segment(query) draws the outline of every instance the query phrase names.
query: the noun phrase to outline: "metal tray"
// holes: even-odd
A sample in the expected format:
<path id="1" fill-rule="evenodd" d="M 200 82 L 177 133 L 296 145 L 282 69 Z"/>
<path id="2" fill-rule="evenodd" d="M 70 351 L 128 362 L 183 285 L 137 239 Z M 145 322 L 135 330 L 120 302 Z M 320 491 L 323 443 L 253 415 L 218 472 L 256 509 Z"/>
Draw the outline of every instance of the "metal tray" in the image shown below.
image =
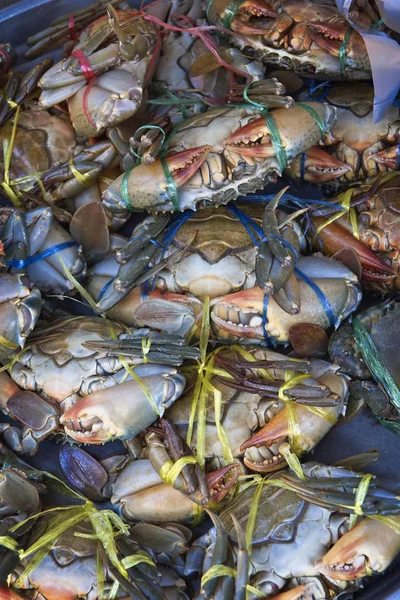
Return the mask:
<path id="1" fill-rule="evenodd" d="M 315 459 L 330 464 L 350 456 L 376 448 L 380 453 L 380 459 L 367 469 L 382 478 L 390 479 L 394 489 L 400 489 L 400 474 L 398 466 L 400 461 L 400 438 L 379 424 L 368 410 L 364 409 L 360 414 L 348 421 L 337 424 L 319 445 L 314 454 Z M 26 62 L 23 57 L 26 46 L 24 42 L 31 35 L 48 26 L 52 20 L 58 16 L 90 4 L 92 0 L 20 0 L 0 0 L 0 41 L 13 44 L 19 55 L 18 66 L 22 71 L 34 65 L 34 61 Z M 384 575 L 376 576 L 367 582 L 365 588 L 354 595 L 354 600 L 400 600 L 400 555 Z M 55 442 L 46 441 L 41 444 L 38 454 L 28 460 L 33 466 L 47 470 L 58 471 L 57 448 Z M 318 197 L 319 191 L 308 185 L 292 185 L 290 192 L 303 198 Z M 122 446 L 118 443 L 110 443 L 98 448 L 88 448 L 95 455 L 108 455 L 119 451 Z M 283 187 L 282 183 L 268 187 L 267 194 Z M 58 60 L 60 51 L 57 50 L 49 54 Z M 131 6 L 139 6 L 139 1 L 130 0 Z"/>

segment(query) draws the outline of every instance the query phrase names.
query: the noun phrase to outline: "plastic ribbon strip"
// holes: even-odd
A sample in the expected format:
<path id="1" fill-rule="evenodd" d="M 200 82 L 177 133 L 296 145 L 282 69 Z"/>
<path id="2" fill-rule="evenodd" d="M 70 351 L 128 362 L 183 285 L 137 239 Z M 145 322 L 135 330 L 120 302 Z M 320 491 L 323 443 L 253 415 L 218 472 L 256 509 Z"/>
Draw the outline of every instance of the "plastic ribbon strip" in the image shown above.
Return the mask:
<path id="1" fill-rule="evenodd" d="M 356 317 L 353 320 L 356 343 L 368 368 L 371 372 L 374 378 L 384 389 L 388 395 L 390 403 L 400 412 L 400 391 L 385 363 L 375 343 L 360 319 Z"/>
<path id="2" fill-rule="evenodd" d="M 74 41 L 77 39 L 77 34 L 75 24 L 74 14 L 72 13 L 70 13 L 68 23 L 68 27 L 70 38 L 73 42 Z"/>
<path id="3" fill-rule="evenodd" d="M 305 283 L 311 287 L 318 297 L 329 320 L 330 326 L 335 327 L 336 321 L 333 311 L 328 299 L 316 283 L 296 267 L 295 267 L 294 271 Z"/>
<path id="4" fill-rule="evenodd" d="M 341 75 L 345 78 L 347 78 L 346 71 L 346 53 L 350 38 L 353 31 L 353 27 L 349 26 L 349 27 L 346 32 L 342 43 L 339 50 L 340 70 Z"/>
<path id="5" fill-rule="evenodd" d="M 69 161 L 69 166 L 71 171 L 73 175 L 77 180 L 83 187 L 87 188 L 91 186 L 93 182 L 93 180 L 89 173 L 82 174 L 79 171 L 75 166 L 73 162 L 73 158 L 72 155 Z"/>
<path id="6" fill-rule="evenodd" d="M 90 124 L 95 128 L 95 124 L 92 118 L 88 109 L 88 95 L 95 82 L 96 76 L 92 68 L 88 59 L 82 50 L 75 50 L 71 55 L 71 57 L 75 57 L 78 61 L 80 66 L 81 72 L 86 81 L 88 85 L 87 85 L 83 95 L 82 101 L 83 109 L 85 116 Z"/>
<path id="7" fill-rule="evenodd" d="M 11 64 L 11 60 L 9 55 L 6 51 L 1 48 L 0 49 L 0 57 L 3 57 L 4 62 L 0 70 L 2 73 L 6 73 L 8 70 Z"/>
<path id="8" fill-rule="evenodd" d="M 162 466 L 159 472 L 161 479 L 168 485 L 173 487 L 176 480 L 185 466 L 191 464 L 195 464 L 198 462 L 194 456 L 183 456 L 174 463 L 172 459 L 166 461 Z"/>
<path id="9" fill-rule="evenodd" d="M 163 128 L 157 125 L 153 125 L 149 124 L 150 125 L 144 125 L 140 127 L 136 130 L 135 134 L 141 130 L 146 129 L 158 130 L 161 132 L 162 136 L 162 145 L 164 144 L 166 136 L 166 134 Z M 142 157 L 137 154 L 132 147 L 131 149 L 130 147 L 130 153 L 136 158 L 141 161 Z"/>
<path id="10" fill-rule="evenodd" d="M 6 139 L 3 140 L 3 151 L 4 173 L 4 179 L 1 185 L 6 192 L 11 202 L 18 208 L 22 206 L 22 205 L 17 195 L 11 187 L 10 188 L 9 172 L 13 150 L 14 145 L 16 136 L 17 126 L 19 116 L 20 108 L 19 104 L 16 109 L 10 140 Z"/>
<path id="11" fill-rule="evenodd" d="M 15 259 L 6 261 L 6 265 L 10 267 L 14 267 L 19 269 L 23 269 L 42 260 L 62 251 L 66 249 L 79 246 L 76 242 L 71 240 L 71 241 L 64 242 L 53 246 L 41 252 L 29 257 L 25 259 L 15 260 Z"/>

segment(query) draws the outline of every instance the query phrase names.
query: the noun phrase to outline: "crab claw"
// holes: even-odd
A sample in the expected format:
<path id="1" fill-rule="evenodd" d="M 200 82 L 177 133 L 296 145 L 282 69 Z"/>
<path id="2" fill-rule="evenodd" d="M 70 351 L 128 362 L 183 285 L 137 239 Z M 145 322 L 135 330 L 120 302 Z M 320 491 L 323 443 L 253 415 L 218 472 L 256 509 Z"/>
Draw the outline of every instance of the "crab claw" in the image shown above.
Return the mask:
<path id="1" fill-rule="evenodd" d="M 262 461 L 256 461 L 245 455 L 244 460 L 245 465 L 253 471 L 266 473 L 275 471 L 281 469 L 286 463 L 284 457 L 279 452 L 279 445 L 284 442 L 289 434 L 289 428 L 287 411 L 284 407 L 280 412 L 275 415 L 267 424 L 243 443 L 240 448 L 241 452 L 253 447 L 257 447 L 264 446 L 269 449 L 273 446 L 270 458 L 266 458 Z"/>
<path id="2" fill-rule="evenodd" d="M 388 567 L 400 551 L 400 535 L 382 523 L 365 517 L 357 525 L 342 536 L 316 566 L 320 573 L 333 579 L 342 580 L 352 580 L 369 575 L 373 572 L 382 572 Z"/>
<path id="3" fill-rule="evenodd" d="M 289 166 L 287 171 L 292 177 L 299 178 L 307 182 L 319 183 L 336 180 L 343 176 L 347 172 L 351 170 L 351 167 L 345 164 L 321 148 L 314 146 L 300 156 L 294 159 Z"/>
<path id="4" fill-rule="evenodd" d="M 171 199 L 168 190 L 170 183 L 166 174 L 166 169 L 178 189 L 193 177 L 204 161 L 211 150 L 213 146 L 205 145 L 170 154 L 164 160 L 158 159 L 151 164 L 140 164 L 132 169 L 126 181 L 126 174 L 122 175 L 116 179 L 104 193 L 103 198 L 106 207 L 121 206 L 132 210 L 155 209 L 168 211 L 174 208 L 174 204 Z M 128 200 L 123 196 L 128 195 Z M 135 203 L 131 202 L 134 197 Z"/>
<path id="5" fill-rule="evenodd" d="M 185 385 L 185 380 L 183 376 L 177 373 L 176 369 L 163 367 L 163 373 L 142 377 L 141 382 L 131 380 L 101 391 L 96 392 L 84 398 L 65 412 L 59 422 L 64 425 L 65 431 L 72 439 L 85 444 L 100 444 L 114 439 L 130 439 L 152 424 L 183 392 Z"/>
<path id="6" fill-rule="evenodd" d="M 270 4 L 263 0 L 245 0 L 240 6 L 236 12 L 231 25 L 231 29 L 236 33 L 243 35 L 261 35 L 265 33 L 266 29 L 265 30 L 266 18 L 275 19 L 277 14 Z"/>
<path id="7" fill-rule="evenodd" d="M 226 21 L 229 19 L 230 25 L 230 29 L 236 33 L 246 36 L 249 35 L 261 35 L 265 33 L 267 28 L 267 24 L 277 17 L 277 14 L 270 4 L 265 0 L 246 0 L 235 4 L 234 16 L 232 17 L 231 3 L 227 0 L 213 0 L 209 5 L 207 12 L 208 21 L 212 24 L 227 27 Z"/>
<path id="8" fill-rule="evenodd" d="M 379 165 L 388 169 L 399 170 L 400 161 L 399 150 L 399 146 L 395 145 L 390 147 L 375 154 L 368 157 Z"/>
<path id="9" fill-rule="evenodd" d="M 4 585 L 0 587 L 0 600 L 23 600 L 23 597 L 13 590 L 5 585 Z"/>
<path id="10" fill-rule="evenodd" d="M 208 484 L 211 494 L 211 502 L 214 502 L 218 504 L 228 495 L 235 483 L 240 473 L 240 463 L 233 463 L 206 474 Z"/>
<path id="11" fill-rule="evenodd" d="M 312 40 L 331 55 L 339 58 L 345 43 L 345 56 L 346 66 L 362 69 L 369 70 L 370 66 L 368 55 L 365 44 L 362 37 L 356 30 L 352 29 L 351 34 L 346 43 L 346 38 L 349 27 L 348 21 L 344 19 L 333 18 L 320 23 L 307 23 L 307 30 Z"/>
<path id="12" fill-rule="evenodd" d="M 324 252 L 330 256 L 335 254 L 344 248 L 352 248 L 357 254 L 360 260 L 362 271 L 362 279 L 365 281 L 371 281 L 381 283 L 390 283 L 397 275 L 395 271 L 391 268 L 374 252 L 362 242 L 356 239 L 354 235 L 337 222 L 332 222 L 321 229 L 318 233 L 318 238 Z M 326 222 L 324 217 L 313 217 L 312 222 L 317 228 Z"/>
<path id="13" fill-rule="evenodd" d="M 275 125 L 279 132 L 280 139 L 288 161 L 306 150 L 311 146 L 315 145 L 322 138 L 322 132 L 315 119 L 300 105 L 287 109 L 283 108 L 271 112 Z M 276 157 L 276 143 L 273 142 L 270 130 L 265 117 L 260 117 L 235 131 L 225 140 L 224 145 L 227 150 L 246 156 L 263 159 Z M 305 105 L 317 112 L 328 127 L 334 121 L 336 113 L 332 108 L 317 102 L 306 102 Z"/>

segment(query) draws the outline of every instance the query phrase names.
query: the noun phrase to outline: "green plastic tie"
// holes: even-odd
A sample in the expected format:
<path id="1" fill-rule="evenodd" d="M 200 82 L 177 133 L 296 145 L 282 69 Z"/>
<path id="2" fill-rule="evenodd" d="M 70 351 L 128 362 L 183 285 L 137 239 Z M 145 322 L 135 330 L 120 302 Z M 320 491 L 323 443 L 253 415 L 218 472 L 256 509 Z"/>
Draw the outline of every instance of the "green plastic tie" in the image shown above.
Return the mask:
<path id="1" fill-rule="evenodd" d="M 346 52 L 351 35 L 354 29 L 350 26 L 347 30 L 342 43 L 339 50 L 340 68 L 340 72 L 342 76 L 346 78 L 345 70 L 346 66 Z"/>

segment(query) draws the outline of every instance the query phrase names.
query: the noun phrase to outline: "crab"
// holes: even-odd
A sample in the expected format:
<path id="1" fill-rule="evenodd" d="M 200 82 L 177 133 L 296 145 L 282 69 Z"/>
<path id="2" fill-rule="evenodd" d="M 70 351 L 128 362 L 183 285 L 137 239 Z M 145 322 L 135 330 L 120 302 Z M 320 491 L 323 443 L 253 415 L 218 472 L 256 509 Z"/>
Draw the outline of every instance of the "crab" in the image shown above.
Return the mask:
<path id="1" fill-rule="evenodd" d="M 142 163 L 115 180 L 103 195 L 103 202 L 107 210 L 112 212 L 145 210 L 153 212 L 170 212 L 188 209 L 196 210 L 197 205 L 224 204 L 242 194 L 262 188 L 265 182 L 281 174 L 284 163 L 318 142 L 335 120 L 335 109 L 316 103 L 303 103 L 287 109 L 281 108 L 272 111 L 270 115 L 265 116 L 261 109 L 249 105 L 218 107 L 183 121 L 167 139 L 167 150 L 164 158 L 159 158 L 149 165 Z M 275 141 L 275 126 L 279 134 L 280 142 Z"/>
<path id="2" fill-rule="evenodd" d="M 400 285 L 399 270 L 399 258 L 400 242 L 398 188 L 400 181 L 400 175 L 394 173 L 382 176 L 357 188 L 350 188 L 346 193 L 351 195 L 350 203 L 357 225 L 354 229 L 354 222 L 349 217 L 349 213 L 343 214 L 339 207 L 336 213 L 335 202 L 341 203 L 342 195 L 332 199 L 333 207 L 327 216 L 317 216 L 312 219 L 318 235 L 313 237 L 313 242 L 316 248 L 328 255 L 332 255 L 345 247 L 354 249 L 360 260 L 362 268 L 362 279 L 365 286 L 385 293 L 398 290 Z M 331 223 L 326 222 L 331 216 L 338 217 Z"/>
<path id="3" fill-rule="evenodd" d="M 1 588 L 0 598 L 20 598 L 19 592 L 23 593 L 25 597 L 32 598 L 39 594 L 47 600 L 71 600 L 77 598 L 88 600 L 97 600 L 101 589 L 110 593 L 114 583 L 113 595 L 117 598 L 139 597 L 143 588 L 148 597 L 155 597 L 166 600 L 169 589 L 182 588 L 184 583 L 171 567 L 158 564 L 158 557 L 164 549 L 164 565 L 169 560 L 173 565 L 173 560 L 185 551 L 190 531 L 180 525 L 172 523 L 163 529 L 143 522 L 136 531 L 125 527 L 114 543 L 116 547 L 114 563 L 119 559 L 121 573 L 111 561 L 107 554 L 108 548 L 99 551 L 100 542 L 96 537 L 97 532 L 90 523 L 81 521 L 50 542 L 48 552 L 29 573 L 24 574 L 24 569 L 29 563 L 29 559 L 25 559 L 15 569 L 10 578 L 10 588 Z M 32 530 L 26 547 L 30 547 L 41 540 L 44 535 L 51 536 L 51 514 L 39 519 Z M 139 557 L 138 564 L 122 569 L 123 559 L 127 556 Z M 119 584 L 115 593 L 115 581 Z M 141 539 L 140 545 L 135 539 Z M 103 517 L 100 511 L 97 516 Z M 103 582 L 99 579 L 100 572 Z"/>
<path id="4" fill-rule="evenodd" d="M 233 458 L 244 462 L 247 468 L 254 472 L 269 473 L 280 469 L 285 463 L 282 444 L 290 440 L 299 454 L 312 450 L 326 434 L 344 411 L 348 393 L 348 384 L 336 365 L 321 361 L 300 361 L 297 366 L 294 361 L 270 350 L 250 348 L 243 358 L 235 345 L 231 350 L 227 349 L 217 355 L 215 365 L 217 375 L 211 378 L 207 398 L 204 453 L 209 468 L 219 468 L 224 462 L 224 447 L 216 420 L 214 388 L 221 394 L 221 423 Z M 304 385 L 293 391 L 294 396 L 303 394 L 304 406 L 301 400 L 293 404 L 299 426 L 298 436 L 291 435 L 291 419 L 286 400 L 281 399 L 278 392 L 292 368 L 304 376 Z M 177 426 L 182 436 L 187 434 L 195 382 L 189 378 L 187 390 L 177 402 L 166 411 L 166 417 Z M 192 448 L 198 447 L 198 428 L 202 426 L 196 416 L 194 433 L 190 443 Z M 322 409 L 316 411 L 306 406 L 315 402 Z M 256 367 L 252 367 L 253 360 Z"/>
<path id="5" fill-rule="evenodd" d="M 103 443 L 113 438 L 129 439 L 150 425 L 183 391 L 186 379 L 172 365 L 180 365 L 184 358 L 198 358 L 198 350 L 185 347 L 182 338 L 159 337 L 145 329 L 127 333 L 121 325 L 99 318 L 81 317 L 58 319 L 53 324 L 36 329 L 27 348 L 17 356 L 10 369 L 11 377 L 24 391 L 20 391 L 17 385 L 8 382 L 7 392 L 3 395 L 1 408 L 24 426 L 20 443 L 20 451 L 35 452 L 39 441 L 63 425 L 65 433 L 78 442 L 90 444 Z M 114 336 L 117 341 L 128 337 L 132 357 L 126 360 L 101 348 Z"/>
<path id="6" fill-rule="evenodd" d="M 42 297 L 38 287 L 21 274 L 0 273 L 0 313 L 1 317 L 0 322 L 0 359 L 7 362 L 7 358 L 11 353 L 23 348 L 28 337 L 34 329 L 40 314 Z"/>
<path id="7" fill-rule="evenodd" d="M 74 288 L 70 280 L 66 277 L 63 265 L 75 278 L 82 279 L 86 273 L 86 264 L 79 246 L 62 226 L 55 221 L 51 208 L 38 208 L 31 211 L 21 212 L 17 210 L 12 211 L 1 229 L 1 234 L 6 255 L 6 264 L 12 274 L 17 273 L 26 274 L 38 287 L 43 293 L 63 293 Z"/>
<path id="8" fill-rule="evenodd" d="M 354 379 L 351 384 L 351 393 L 353 398 L 367 405 L 382 424 L 396 433 L 400 435 L 400 385 L 398 360 L 396 348 L 397 326 L 400 309 L 399 303 L 389 299 L 382 303 L 374 305 L 357 315 L 356 325 L 348 322 L 342 325 L 331 337 L 328 348 L 331 358 L 340 365 L 342 370 Z"/>
<path id="9" fill-rule="evenodd" d="M 39 102 L 42 107 L 48 108 L 68 99 L 69 114 L 79 139 L 102 135 L 106 129 L 123 121 L 135 114 L 142 104 L 144 88 L 154 68 L 154 62 L 157 57 L 157 32 L 152 23 L 134 10 L 116 11 L 110 3 L 107 7 L 107 15 L 96 20 L 82 31 L 70 57 L 61 61 L 48 70 L 38 82 L 42 91 Z"/>
<path id="10" fill-rule="evenodd" d="M 360 482 L 364 474 L 345 467 L 331 467 L 312 462 L 303 464 L 303 480 L 291 473 L 282 472 L 260 483 L 261 489 L 254 484 L 241 492 L 213 521 L 214 528 L 194 542 L 186 558 L 186 573 L 187 577 L 203 574 L 199 598 L 206 599 L 224 593 L 226 597 L 240 599 L 245 592 L 252 600 L 257 597 L 254 588 L 266 597 L 282 600 L 295 600 L 301 598 L 318 598 L 326 600 L 351 586 L 353 590 L 360 586 L 362 577 L 385 570 L 400 552 L 400 535 L 390 526 L 368 517 L 386 513 L 385 502 L 375 502 L 376 494 L 388 494 L 388 513 L 397 514 L 395 494 L 383 490 L 373 481 L 362 504 L 366 514 L 354 527 L 350 517 L 353 513 L 355 501 L 354 485 Z M 220 577 L 213 576 L 209 569 L 220 564 L 235 567 L 236 582 L 230 572 L 222 572 Z M 251 515 L 256 501 L 255 523 L 250 523 Z M 245 532 L 250 542 L 245 541 Z M 249 582 L 253 589 L 246 588 Z"/>
<path id="11" fill-rule="evenodd" d="M 75 133 L 73 128 L 68 120 L 60 116 L 50 114 L 48 111 L 38 108 L 36 104 L 31 103 L 28 108 L 19 112 L 17 121 L 15 138 L 12 149 L 12 157 L 9 169 L 9 179 L 17 191 L 29 189 L 35 184 L 40 173 L 46 171 L 57 163 L 69 161 L 76 145 Z M 1 129 L 0 134 L 1 141 L 10 140 L 13 126 L 12 122 L 8 121 Z M 4 177 L 4 166 L 3 162 L 0 166 L 0 173 L 2 180 Z"/>
<path id="12" fill-rule="evenodd" d="M 327 328 L 340 322 L 342 318 L 356 308 L 361 297 L 356 275 L 339 262 L 326 260 L 322 257 L 297 257 L 303 240 L 301 229 L 295 219 L 298 213 L 290 215 L 275 208 L 285 189 L 280 191 L 265 208 L 262 204 L 230 204 L 226 207 L 212 208 L 193 214 L 190 210 L 168 223 L 165 217 L 149 218 L 136 228 L 130 241 L 116 252 L 116 261 L 109 257 L 95 265 L 90 271 L 88 289 L 97 302 L 96 309 L 131 326 L 147 326 L 184 335 L 198 328 L 204 300 L 210 297 L 212 327 L 216 338 L 224 340 L 274 337 L 279 343 L 290 340 L 289 330 L 291 326 L 307 323 Z M 153 285 L 147 283 L 153 274 Z M 225 234 L 221 242 L 221 229 Z"/>
<path id="13" fill-rule="evenodd" d="M 316 147 L 305 153 L 304 157 L 297 159 L 294 165 L 290 164 L 286 172 L 291 176 L 299 176 L 301 162 L 305 180 L 319 183 L 326 182 L 337 186 L 352 182 L 361 182 L 372 176 L 397 168 L 397 162 L 393 160 L 393 144 L 397 142 L 400 130 L 399 108 L 393 104 L 378 123 L 373 122 L 374 90 L 367 82 L 351 84 L 336 84 L 328 88 L 328 92 L 323 94 L 323 101 L 337 108 L 337 119 L 329 132 L 320 142 L 324 149 Z"/>
<path id="14" fill-rule="evenodd" d="M 239 35 L 234 38 L 234 43 L 241 49 L 250 52 L 265 63 L 290 69 L 303 76 L 331 79 L 369 79 L 371 68 L 365 44 L 361 36 L 339 13 L 333 0 L 248 0 L 240 3 L 236 2 L 232 5 L 228 0 L 213 0 L 209 5 L 207 14 L 209 23 L 230 29 Z M 341 47 L 345 49 L 341 60 Z"/>

